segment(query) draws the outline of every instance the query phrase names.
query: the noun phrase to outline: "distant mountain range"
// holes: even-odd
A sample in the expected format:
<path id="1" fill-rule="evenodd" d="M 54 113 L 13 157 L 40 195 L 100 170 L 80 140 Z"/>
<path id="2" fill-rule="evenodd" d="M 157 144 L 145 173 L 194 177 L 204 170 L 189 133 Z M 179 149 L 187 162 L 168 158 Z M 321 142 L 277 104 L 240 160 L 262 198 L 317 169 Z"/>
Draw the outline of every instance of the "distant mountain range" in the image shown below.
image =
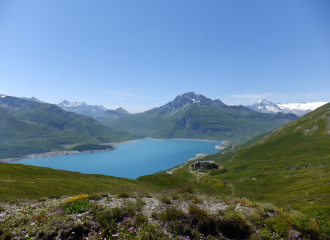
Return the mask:
<path id="1" fill-rule="evenodd" d="M 102 116 L 107 110 L 104 106 L 100 105 L 88 105 L 87 103 L 83 102 L 70 102 L 66 100 L 65 100 L 58 104 L 55 104 L 66 111 L 74 112 L 83 115 L 89 116 L 95 118 L 95 119 Z"/>
<path id="2" fill-rule="evenodd" d="M 120 118 L 129 114 L 131 114 L 130 113 L 121 107 L 114 110 L 109 110 L 104 107 L 105 106 L 99 105 L 90 105 L 84 102 L 70 102 L 66 100 L 64 100 L 60 103 L 55 105 L 61 108 L 66 111 L 70 112 L 74 112 L 78 114 L 93 117 L 94 119 L 101 118 L 113 119 Z M 26 100 L 27 100 L 35 102 L 43 103 L 45 103 L 34 97 L 29 98 L 25 97 L 20 98 Z"/>
<path id="3" fill-rule="evenodd" d="M 200 94 L 190 92 L 178 96 L 173 100 L 164 105 L 142 113 L 134 114 L 128 114 L 119 118 L 112 117 L 108 118 L 102 117 L 97 120 L 107 126 L 114 129 L 127 131 L 131 133 L 156 138 L 175 138 L 198 139 L 219 139 L 227 140 L 232 139 L 245 141 L 249 137 L 271 130 L 297 118 L 294 114 L 273 114 L 260 113 L 243 106 L 228 106 L 218 99 L 212 100 Z"/>
<path id="4" fill-rule="evenodd" d="M 45 152 L 57 149 L 63 149 L 63 145 L 69 144 L 90 143 L 99 143 L 118 142 L 133 139 L 140 138 L 143 136 L 135 136 L 126 132 L 111 129 L 101 124 L 91 117 L 77 114 L 72 112 L 68 112 L 55 105 L 31 100 L 2 95 L 0 93 L 0 158 L 19 157 L 28 154 Z"/>
<path id="5" fill-rule="evenodd" d="M 273 103 L 267 100 L 262 99 L 262 100 L 257 101 L 259 102 L 252 105 L 245 106 L 257 112 L 274 114 L 281 112 L 282 113 L 292 113 L 298 116 L 301 116 L 327 103 L 328 102 L 315 102 L 311 103 L 307 102 L 299 103 Z"/>

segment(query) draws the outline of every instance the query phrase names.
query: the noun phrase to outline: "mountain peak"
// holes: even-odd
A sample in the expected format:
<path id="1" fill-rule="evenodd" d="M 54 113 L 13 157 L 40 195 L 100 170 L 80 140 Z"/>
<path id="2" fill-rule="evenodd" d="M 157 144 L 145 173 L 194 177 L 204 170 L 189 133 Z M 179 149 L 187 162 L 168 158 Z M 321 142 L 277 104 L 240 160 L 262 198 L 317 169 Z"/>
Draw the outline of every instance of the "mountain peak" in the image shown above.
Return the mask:
<path id="1" fill-rule="evenodd" d="M 113 111 L 119 112 L 118 113 L 126 115 L 130 113 L 129 112 L 123 108 L 121 107 L 118 108 Z"/>
<path id="2" fill-rule="evenodd" d="M 173 101 L 177 101 L 175 102 L 181 101 L 185 102 L 187 101 L 193 104 L 199 103 L 202 101 L 200 100 L 207 97 L 202 96 L 204 95 L 193 93 L 195 92 L 187 92 L 189 93 L 185 93 L 180 95 L 176 97 Z"/>
<path id="3" fill-rule="evenodd" d="M 183 94 L 179 95 L 173 100 L 169 102 L 165 105 L 160 107 L 161 108 L 163 112 L 170 112 L 175 111 L 182 107 L 189 106 L 191 106 L 195 104 L 202 105 L 207 105 L 211 106 L 215 105 L 219 106 L 220 105 L 226 105 L 218 99 L 214 100 L 210 99 L 206 97 L 201 94 L 198 94 L 194 92 L 188 92 Z"/>
<path id="4" fill-rule="evenodd" d="M 265 99 L 262 99 L 258 101 L 258 104 L 263 103 L 273 103 Z"/>

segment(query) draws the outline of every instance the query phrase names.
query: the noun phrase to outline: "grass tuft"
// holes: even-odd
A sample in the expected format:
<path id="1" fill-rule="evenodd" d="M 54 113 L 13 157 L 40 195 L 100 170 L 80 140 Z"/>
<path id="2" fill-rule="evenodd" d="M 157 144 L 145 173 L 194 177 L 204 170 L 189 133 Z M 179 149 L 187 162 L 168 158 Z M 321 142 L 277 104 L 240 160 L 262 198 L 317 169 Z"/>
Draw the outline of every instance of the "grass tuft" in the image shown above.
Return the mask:
<path id="1" fill-rule="evenodd" d="M 205 218 L 209 215 L 207 211 L 201 208 L 195 204 L 190 204 L 189 207 L 189 213 L 192 214 L 198 218 L 203 219 L 201 218 Z"/>
<path id="2" fill-rule="evenodd" d="M 90 195 L 89 194 L 89 199 L 92 200 L 97 201 L 102 199 L 102 197 L 100 193 L 94 193 Z"/>
<path id="3" fill-rule="evenodd" d="M 126 192 L 122 192 L 118 194 L 117 197 L 120 198 L 128 198 L 131 196 Z"/>
<path id="4" fill-rule="evenodd" d="M 166 204 L 171 204 L 171 200 L 169 196 L 165 195 L 163 195 L 160 199 L 160 201 Z"/>
<path id="5" fill-rule="evenodd" d="M 141 211 L 143 207 L 146 203 L 143 199 L 139 198 L 138 198 L 135 203 L 136 209 L 139 213 Z"/>

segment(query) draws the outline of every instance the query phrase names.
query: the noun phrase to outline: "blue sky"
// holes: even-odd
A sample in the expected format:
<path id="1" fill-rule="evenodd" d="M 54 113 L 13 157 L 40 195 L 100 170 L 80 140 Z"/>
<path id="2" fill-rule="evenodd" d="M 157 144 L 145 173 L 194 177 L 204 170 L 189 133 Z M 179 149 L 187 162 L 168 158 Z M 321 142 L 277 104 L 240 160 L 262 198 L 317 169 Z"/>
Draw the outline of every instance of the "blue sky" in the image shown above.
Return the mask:
<path id="1" fill-rule="evenodd" d="M 71 101 L 82 101 L 92 104 L 101 104 L 109 108 L 123 107 L 132 112 L 142 111 L 165 104 L 180 94 L 191 91 L 202 94 L 213 99 L 219 99 L 228 104 L 251 104 L 262 98 L 275 102 L 330 101 L 330 1 L 326 0 L 309 1 L 303 0 L 278 1 L 252 0 L 247 1 L 211 0 L 204 1 L 186 0 L 169 0 L 157 1 L 129 0 L 125 1 L 113 0 L 108 1 L 62 0 L 34 0 L 24 1 L 0 0 L 0 93 L 20 97 L 36 97 L 46 102 L 57 103 L 65 99 Z"/>

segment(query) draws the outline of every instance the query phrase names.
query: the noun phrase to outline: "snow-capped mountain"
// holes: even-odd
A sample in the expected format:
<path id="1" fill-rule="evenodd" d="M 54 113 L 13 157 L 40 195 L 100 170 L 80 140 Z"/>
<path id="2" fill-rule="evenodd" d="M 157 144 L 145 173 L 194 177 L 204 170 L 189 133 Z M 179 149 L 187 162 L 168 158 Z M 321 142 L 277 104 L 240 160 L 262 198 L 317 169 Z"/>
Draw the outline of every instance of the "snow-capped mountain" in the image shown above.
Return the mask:
<path id="1" fill-rule="evenodd" d="M 254 103 L 256 104 L 245 106 L 255 111 L 263 113 L 267 113 L 276 114 L 278 112 L 282 112 L 282 110 L 278 105 L 273 103 L 267 100 L 264 99 L 260 100 L 259 99 L 258 103 Z"/>
<path id="2" fill-rule="evenodd" d="M 201 94 L 197 94 L 193 92 L 187 92 L 189 93 L 182 94 L 176 97 L 175 99 L 160 107 L 163 113 L 168 112 L 172 112 L 177 110 L 185 106 L 190 106 L 195 104 L 202 105 L 226 105 L 218 99 L 212 100 L 206 97 Z"/>
<path id="3" fill-rule="evenodd" d="M 66 100 L 65 100 L 58 104 L 56 104 L 56 105 L 63 109 L 67 111 L 78 113 L 78 114 L 90 116 L 96 119 L 97 118 L 103 115 L 107 109 L 104 106 L 100 105 L 90 105 L 84 102 L 70 102 Z"/>
<path id="4" fill-rule="evenodd" d="M 278 103 L 276 104 L 271 102 L 263 99 L 258 101 L 259 102 L 252 105 L 248 105 L 245 107 L 247 107 L 258 112 L 265 113 L 269 113 L 274 114 L 279 112 L 286 113 L 292 113 L 298 116 L 301 116 L 323 105 L 327 103 L 328 102 L 315 102 L 311 103 L 307 102 L 295 103 Z"/>
<path id="5" fill-rule="evenodd" d="M 278 103 L 277 105 L 282 109 L 287 112 L 292 112 L 299 116 L 301 116 L 327 103 L 328 102 L 315 102 L 311 103 L 307 102 L 302 102 L 300 103 Z"/>

